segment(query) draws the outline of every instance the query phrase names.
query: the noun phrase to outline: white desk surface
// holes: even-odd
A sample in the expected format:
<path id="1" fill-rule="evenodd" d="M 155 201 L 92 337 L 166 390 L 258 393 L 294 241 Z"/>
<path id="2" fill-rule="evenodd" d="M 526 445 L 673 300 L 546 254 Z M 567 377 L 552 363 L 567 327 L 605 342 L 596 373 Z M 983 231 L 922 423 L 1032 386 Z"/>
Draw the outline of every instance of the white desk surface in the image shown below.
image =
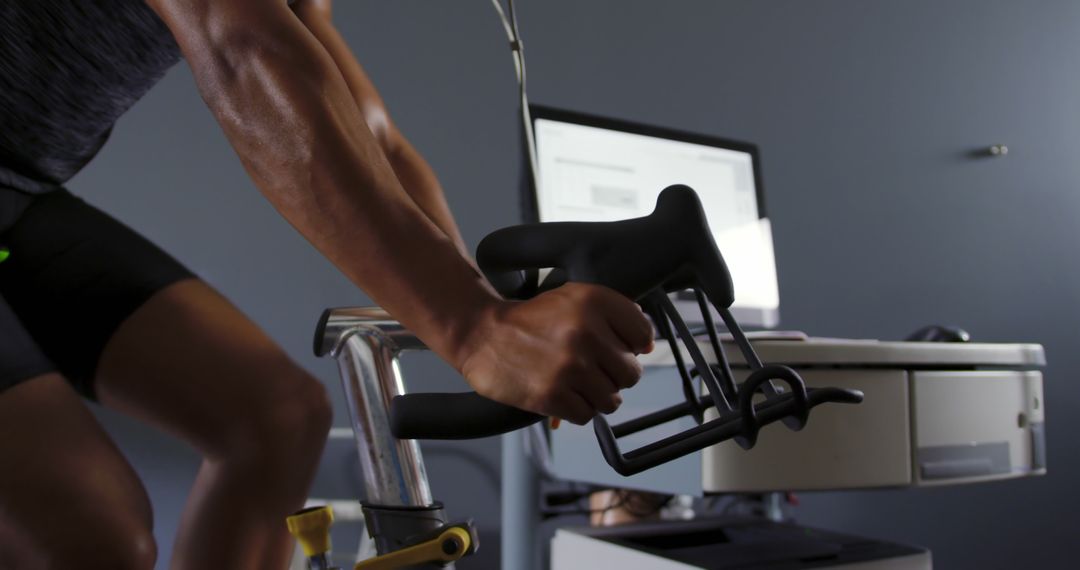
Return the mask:
<path id="1" fill-rule="evenodd" d="M 757 353 L 764 362 L 794 365 L 824 365 L 854 367 L 863 366 L 949 366 L 1041 367 L 1047 363 L 1042 345 L 1030 343 L 1008 344 L 982 343 L 912 342 L 808 337 L 804 340 L 750 340 Z M 658 342 L 653 353 L 638 357 L 644 366 L 672 366 L 675 362 L 667 342 Z M 731 363 L 736 366 L 746 363 L 734 343 L 724 342 L 724 349 Z M 699 337 L 698 344 L 708 359 L 713 350 L 707 339 Z"/>

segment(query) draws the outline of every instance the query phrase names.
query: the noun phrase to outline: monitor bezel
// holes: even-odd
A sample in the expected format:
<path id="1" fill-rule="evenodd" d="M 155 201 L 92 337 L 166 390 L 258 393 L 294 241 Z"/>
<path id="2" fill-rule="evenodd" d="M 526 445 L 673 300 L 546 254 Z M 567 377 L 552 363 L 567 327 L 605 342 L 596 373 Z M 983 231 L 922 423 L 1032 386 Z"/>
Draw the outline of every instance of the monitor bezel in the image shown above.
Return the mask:
<path id="1" fill-rule="evenodd" d="M 653 137 L 747 153 L 751 156 L 758 213 L 758 219 L 768 218 L 764 194 L 764 186 L 759 148 L 757 144 L 738 140 L 674 129 L 547 106 L 535 104 L 529 104 L 532 126 L 535 132 L 537 119 L 544 119 Z M 531 182 L 527 185 L 531 190 L 531 199 L 525 201 L 524 217 L 526 222 L 539 223 L 539 190 Z"/>

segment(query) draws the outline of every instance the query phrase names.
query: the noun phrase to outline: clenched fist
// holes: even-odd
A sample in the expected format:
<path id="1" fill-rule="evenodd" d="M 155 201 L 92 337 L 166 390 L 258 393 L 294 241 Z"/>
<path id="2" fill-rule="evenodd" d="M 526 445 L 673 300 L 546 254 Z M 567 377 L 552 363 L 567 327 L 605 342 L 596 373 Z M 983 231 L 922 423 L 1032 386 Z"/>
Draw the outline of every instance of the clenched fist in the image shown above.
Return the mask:
<path id="1" fill-rule="evenodd" d="M 653 333 L 651 323 L 636 304 L 613 290 L 597 285 L 570 283 L 526 301 L 507 301 L 498 304 L 482 318 L 470 338 L 470 349 L 461 362 L 460 371 L 474 389 L 487 398 L 540 414 L 564 419 L 580 425 L 588 422 L 598 413 L 613 413 L 622 402 L 619 391 L 637 384 L 643 371 L 635 356 L 653 350 Z"/>

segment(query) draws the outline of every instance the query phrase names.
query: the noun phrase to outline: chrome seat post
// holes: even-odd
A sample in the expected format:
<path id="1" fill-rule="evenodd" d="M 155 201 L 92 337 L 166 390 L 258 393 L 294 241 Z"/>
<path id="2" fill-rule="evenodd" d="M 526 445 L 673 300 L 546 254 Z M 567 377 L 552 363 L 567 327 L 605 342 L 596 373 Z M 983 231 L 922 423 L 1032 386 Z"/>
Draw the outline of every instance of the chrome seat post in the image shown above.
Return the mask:
<path id="1" fill-rule="evenodd" d="M 328 309 L 320 320 L 315 337 L 315 353 L 320 356 L 329 355 L 334 357 L 338 364 L 356 443 L 367 503 L 390 506 L 424 507 L 434 505 L 419 445 L 416 440 L 398 440 L 390 431 L 389 410 L 391 399 L 406 392 L 397 359 L 403 351 L 427 349 L 422 342 L 384 311 L 378 307 Z"/>

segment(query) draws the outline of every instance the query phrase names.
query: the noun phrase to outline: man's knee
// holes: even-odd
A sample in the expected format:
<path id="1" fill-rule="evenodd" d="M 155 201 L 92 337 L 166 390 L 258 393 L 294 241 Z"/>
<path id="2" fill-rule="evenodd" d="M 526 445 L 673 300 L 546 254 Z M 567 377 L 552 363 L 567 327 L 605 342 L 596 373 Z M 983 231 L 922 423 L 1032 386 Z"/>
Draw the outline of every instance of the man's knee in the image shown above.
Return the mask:
<path id="1" fill-rule="evenodd" d="M 228 450 L 229 457 L 238 459 L 245 457 L 261 461 L 268 461 L 297 459 L 308 450 L 321 450 L 332 422 L 332 408 L 326 388 L 316 379 L 291 363 L 265 373 L 258 384 L 266 388 L 251 396 L 250 405 L 235 411 Z"/>

